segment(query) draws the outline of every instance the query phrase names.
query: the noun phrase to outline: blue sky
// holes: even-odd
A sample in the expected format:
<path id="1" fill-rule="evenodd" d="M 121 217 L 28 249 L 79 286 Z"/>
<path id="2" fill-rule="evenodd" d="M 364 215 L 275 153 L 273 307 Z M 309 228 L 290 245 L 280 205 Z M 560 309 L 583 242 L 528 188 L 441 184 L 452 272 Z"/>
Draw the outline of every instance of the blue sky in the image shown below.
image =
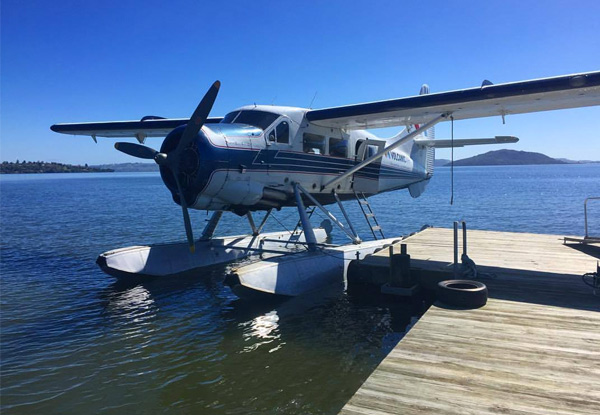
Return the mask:
<path id="1" fill-rule="evenodd" d="M 182 1 L 24 1 L 1 0 L 1 160 L 40 160 L 91 164 L 134 160 L 114 150 L 112 138 L 94 144 L 91 138 L 61 135 L 49 131 L 53 123 L 137 119 L 149 114 L 170 117 L 188 117 L 215 78 L 224 84 L 211 115 L 223 115 L 235 107 L 253 103 L 308 106 L 316 92 L 313 108 L 320 108 L 417 94 L 422 83 L 429 83 L 432 92 L 478 86 L 484 78 L 499 83 L 600 69 L 600 2 L 596 1 L 387 1 L 264 1 L 242 2 Z M 506 148 L 542 152 L 554 157 L 600 160 L 600 107 L 508 116 L 506 126 L 497 118 L 456 122 L 455 137 L 484 137 L 498 135 L 517 135 L 521 141 Z M 454 150 L 458 159 L 500 147 L 490 146 Z M 449 137 L 448 123 L 437 127 L 437 138 Z M 158 149 L 161 139 L 148 139 L 148 144 Z M 450 156 L 448 150 L 437 152 L 440 157 Z M 392 135 L 388 129 L 379 135 Z"/>

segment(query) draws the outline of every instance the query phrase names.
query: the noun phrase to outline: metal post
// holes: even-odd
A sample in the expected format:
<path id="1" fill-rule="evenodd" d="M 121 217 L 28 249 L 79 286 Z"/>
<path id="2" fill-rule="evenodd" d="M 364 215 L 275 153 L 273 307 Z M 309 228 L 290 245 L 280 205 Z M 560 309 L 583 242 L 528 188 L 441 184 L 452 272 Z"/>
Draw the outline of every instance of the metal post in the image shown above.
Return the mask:
<path id="1" fill-rule="evenodd" d="M 223 211 L 215 211 L 212 215 L 210 219 L 204 229 L 202 234 L 200 238 L 200 240 L 207 240 L 211 239 L 218 224 L 223 214 Z"/>
<path id="2" fill-rule="evenodd" d="M 464 221 L 462 221 L 462 226 L 463 244 L 463 255 L 467 255 L 467 231 L 466 222 Z"/>
<path id="3" fill-rule="evenodd" d="M 390 269 L 389 282 L 392 284 L 395 273 L 394 260 L 393 255 L 394 257 L 394 247 L 395 246 L 391 245 L 389 247 L 389 257 Z"/>
<path id="4" fill-rule="evenodd" d="M 600 197 L 589 197 L 585 199 L 584 204 L 584 213 L 585 233 L 585 238 L 583 239 L 587 239 L 590 238 L 588 227 L 587 212 L 587 204 L 589 200 L 600 200 Z M 594 238 L 596 237 L 591 237 Z"/>
<path id="5" fill-rule="evenodd" d="M 590 198 L 586 198 L 584 202 L 584 213 L 585 231 L 585 237 L 586 239 L 589 237 L 588 232 L 587 212 L 587 203 L 589 199 Z"/>
<path id="6" fill-rule="evenodd" d="M 454 235 L 454 263 L 453 267 L 454 275 L 455 278 L 458 278 L 458 225 L 458 221 L 454 221 L 453 227 Z"/>
<path id="7" fill-rule="evenodd" d="M 298 184 L 294 184 L 294 193 L 299 214 L 308 248 L 309 251 L 315 251 L 317 242 L 314 233 L 313 229 L 311 225 L 308 217 L 306 213 L 306 209 L 302 200 Z"/>

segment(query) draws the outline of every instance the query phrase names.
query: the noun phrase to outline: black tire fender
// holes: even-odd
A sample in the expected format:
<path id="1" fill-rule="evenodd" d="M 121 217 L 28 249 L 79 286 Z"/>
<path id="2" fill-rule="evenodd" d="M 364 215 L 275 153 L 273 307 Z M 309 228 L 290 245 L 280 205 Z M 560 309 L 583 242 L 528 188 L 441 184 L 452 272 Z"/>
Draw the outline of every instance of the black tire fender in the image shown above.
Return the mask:
<path id="1" fill-rule="evenodd" d="M 488 296 L 488 291 L 486 285 L 478 281 L 466 280 L 446 280 L 438 283 L 436 291 L 437 299 L 444 304 L 464 308 L 478 308 L 483 306 L 486 304 Z"/>

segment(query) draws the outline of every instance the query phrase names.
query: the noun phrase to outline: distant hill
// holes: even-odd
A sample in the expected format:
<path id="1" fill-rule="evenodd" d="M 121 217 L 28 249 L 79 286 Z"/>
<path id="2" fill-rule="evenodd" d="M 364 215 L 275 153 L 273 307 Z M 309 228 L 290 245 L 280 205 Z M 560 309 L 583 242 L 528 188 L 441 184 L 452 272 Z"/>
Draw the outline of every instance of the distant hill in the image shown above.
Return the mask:
<path id="1" fill-rule="evenodd" d="M 78 165 L 73 165 L 50 162 L 44 162 L 40 161 L 32 162 L 25 161 L 19 162 L 18 160 L 15 162 L 11 162 L 5 161 L 0 164 L 0 173 L 5 174 L 41 173 L 84 173 L 107 172 L 112 172 L 112 169 L 96 168 L 85 164 L 84 166 Z"/>
<path id="2" fill-rule="evenodd" d="M 563 161 L 549 157 L 540 153 L 521 151 L 503 149 L 501 150 L 492 151 L 465 159 L 457 160 L 454 162 L 454 166 L 475 166 L 498 165 L 529 165 L 552 164 L 568 164 Z M 447 166 L 451 164 L 446 164 Z"/>
<path id="3" fill-rule="evenodd" d="M 155 162 L 149 163 L 141 163 L 137 162 L 135 163 L 128 163 L 110 164 L 96 165 L 91 167 L 106 169 L 110 169 L 116 172 L 159 172 L 159 167 Z"/>
<path id="4" fill-rule="evenodd" d="M 445 166 L 449 164 L 451 160 L 447 159 L 435 159 L 434 162 L 434 167 L 440 167 Z"/>

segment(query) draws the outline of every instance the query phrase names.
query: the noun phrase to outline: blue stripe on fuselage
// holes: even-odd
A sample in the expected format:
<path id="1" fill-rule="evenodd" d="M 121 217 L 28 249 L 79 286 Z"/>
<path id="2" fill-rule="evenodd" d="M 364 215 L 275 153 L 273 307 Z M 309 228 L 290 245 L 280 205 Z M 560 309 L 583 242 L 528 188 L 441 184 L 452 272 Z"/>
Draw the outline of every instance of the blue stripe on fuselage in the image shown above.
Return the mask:
<path id="1" fill-rule="evenodd" d="M 248 171 L 259 170 L 290 171 L 319 174 L 341 174 L 358 163 L 353 159 L 280 150 L 263 149 L 259 150 L 243 149 L 231 149 L 212 147 L 212 156 L 220 160 L 227 159 L 230 169 L 237 169 L 242 166 Z M 418 173 L 388 166 L 383 166 L 378 163 L 366 167 L 356 173 L 357 176 L 374 179 L 379 177 L 392 178 L 416 178 L 421 177 Z"/>

